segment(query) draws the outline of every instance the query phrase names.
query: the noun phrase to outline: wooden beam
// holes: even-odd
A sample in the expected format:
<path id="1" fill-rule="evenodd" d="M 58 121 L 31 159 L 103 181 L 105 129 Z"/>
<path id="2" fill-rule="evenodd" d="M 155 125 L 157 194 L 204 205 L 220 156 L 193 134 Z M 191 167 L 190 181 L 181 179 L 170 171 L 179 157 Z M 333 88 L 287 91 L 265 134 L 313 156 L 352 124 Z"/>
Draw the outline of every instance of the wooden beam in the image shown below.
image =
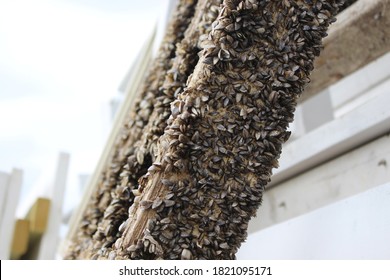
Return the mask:
<path id="1" fill-rule="evenodd" d="M 29 221 L 29 230 L 28 247 L 23 254 L 18 258 L 25 259 L 29 259 L 33 260 L 36 259 L 39 253 L 41 242 L 42 237 L 46 230 L 49 218 L 49 214 L 51 201 L 46 198 L 38 198 L 32 206 L 25 218 Z"/>
<path id="2" fill-rule="evenodd" d="M 11 259 L 15 260 L 20 258 L 23 254 L 25 254 L 28 248 L 29 238 L 29 227 L 30 223 L 28 220 L 24 219 L 17 219 L 15 223 L 13 238 L 11 249 Z"/>
<path id="3" fill-rule="evenodd" d="M 329 35 L 324 41 L 324 49 L 319 57 L 315 62 L 315 69 L 311 76 L 311 82 L 305 90 L 300 98 L 300 102 L 304 101 L 360 68 L 390 51 L 390 0 L 360 0 L 338 15 L 338 20 L 332 26 L 329 31 Z"/>
<path id="4" fill-rule="evenodd" d="M 30 232 L 33 234 L 41 235 L 46 231 L 49 216 L 50 204 L 50 200 L 46 198 L 38 198 L 27 214 L 27 218 L 30 222 Z"/>

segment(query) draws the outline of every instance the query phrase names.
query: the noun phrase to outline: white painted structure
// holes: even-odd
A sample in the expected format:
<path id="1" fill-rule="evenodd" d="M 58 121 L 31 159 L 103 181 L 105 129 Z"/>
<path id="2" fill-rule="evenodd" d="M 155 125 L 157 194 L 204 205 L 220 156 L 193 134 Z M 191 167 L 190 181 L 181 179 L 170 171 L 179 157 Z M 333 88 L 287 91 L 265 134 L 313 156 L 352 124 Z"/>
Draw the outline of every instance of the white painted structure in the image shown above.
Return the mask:
<path id="1" fill-rule="evenodd" d="M 60 152 L 57 167 L 55 175 L 54 182 L 50 190 L 51 203 L 47 227 L 47 229 L 42 238 L 40 245 L 38 254 L 36 259 L 43 260 L 48 260 L 55 259 L 56 255 L 57 249 L 60 243 L 60 228 L 63 216 L 63 210 L 64 196 L 66 185 L 69 166 L 70 156 L 68 153 Z"/>
<path id="2" fill-rule="evenodd" d="M 10 175 L 3 173 L 0 174 L 0 189 L 2 189 L 1 193 L 5 196 L 1 198 L 1 205 L 0 232 L 0 259 L 3 260 L 9 258 L 14 229 L 16 208 L 18 204 L 19 200 L 22 183 L 23 172 L 19 169 L 13 169 Z"/>
<path id="3" fill-rule="evenodd" d="M 364 67 L 298 106 L 295 121 L 292 126 L 293 136 L 283 148 L 279 169 L 275 170 L 272 180 L 265 193 L 263 203 L 258 212 L 257 217 L 250 221 L 248 241 L 241 246 L 237 259 L 390 259 L 390 149 L 390 52 Z"/>
<path id="4" fill-rule="evenodd" d="M 248 242 L 243 245 L 237 259 L 390 259 L 390 220 L 389 216 L 390 210 L 390 183 L 383 185 L 317 210 L 255 233 L 249 236 Z"/>
<path id="5" fill-rule="evenodd" d="M 8 186 L 9 174 L 0 171 L 0 225 L 2 224 L 3 214 L 4 210 L 5 212 L 5 207 L 6 197 Z"/>

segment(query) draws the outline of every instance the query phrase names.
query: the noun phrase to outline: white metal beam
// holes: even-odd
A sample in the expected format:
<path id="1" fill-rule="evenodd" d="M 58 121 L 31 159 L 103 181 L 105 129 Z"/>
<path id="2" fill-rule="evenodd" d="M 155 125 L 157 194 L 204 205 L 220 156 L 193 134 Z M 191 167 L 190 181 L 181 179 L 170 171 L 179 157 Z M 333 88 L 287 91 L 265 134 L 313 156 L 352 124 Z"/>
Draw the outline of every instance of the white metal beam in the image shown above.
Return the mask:
<path id="1" fill-rule="evenodd" d="M 367 191 L 317 210 L 247 236 L 247 242 L 242 245 L 237 255 L 237 259 L 281 259 L 285 260 L 298 259 L 367 259 L 377 259 L 390 260 L 390 221 L 388 213 L 390 213 L 390 182 L 383 185 L 375 187 Z"/>
<path id="2" fill-rule="evenodd" d="M 316 59 L 314 67 L 315 69 L 311 75 L 311 82 L 305 90 L 300 99 L 301 102 L 320 92 L 338 81 L 390 51 L 390 23 L 389 10 L 390 0 L 359 0 L 337 16 L 337 21 L 329 28 L 329 36 L 324 39 L 324 48 L 320 56 Z"/>
<path id="3" fill-rule="evenodd" d="M 390 80 L 389 80 L 372 90 L 380 91 L 374 98 L 352 111 L 348 113 L 285 145 L 283 149 L 280 161 L 280 168 L 275 171 L 271 179 L 270 187 L 299 174 L 337 156 L 353 149 L 390 131 L 390 112 L 389 108 L 390 100 Z"/>
<path id="4" fill-rule="evenodd" d="M 0 225 L 2 225 L 2 221 L 3 213 L 5 209 L 6 197 L 8 189 L 9 174 L 0 171 Z"/>
<path id="5" fill-rule="evenodd" d="M 371 142 L 348 153 L 333 159 L 319 166 L 269 189 L 264 193 L 263 202 L 256 217 L 251 220 L 249 226 L 249 233 L 255 232 L 317 209 L 367 190 L 390 181 L 390 135 L 385 135 Z"/>
<path id="6" fill-rule="evenodd" d="M 22 183 L 22 178 L 23 174 L 21 169 L 13 169 L 8 182 L 8 189 L 5 201 L 3 216 L 0 227 L 0 259 L 9 259 L 10 255 L 11 244 L 13 236 L 14 229 L 16 208 L 18 204 Z"/>
<path id="7" fill-rule="evenodd" d="M 57 251 L 60 242 L 59 235 L 63 212 L 62 212 L 64 196 L 65 191 L 68 172 L 70 157 L 69 153 L 65 153 L 61 152 L 59 156 L 54 182 L 53 186 L 51 190 L 51 206 L 50 206 L 48 222 L 46 231 L 42 237 L 38 254 L 37 259 L 46 260 L 55 259 L 55 255 Z"/>

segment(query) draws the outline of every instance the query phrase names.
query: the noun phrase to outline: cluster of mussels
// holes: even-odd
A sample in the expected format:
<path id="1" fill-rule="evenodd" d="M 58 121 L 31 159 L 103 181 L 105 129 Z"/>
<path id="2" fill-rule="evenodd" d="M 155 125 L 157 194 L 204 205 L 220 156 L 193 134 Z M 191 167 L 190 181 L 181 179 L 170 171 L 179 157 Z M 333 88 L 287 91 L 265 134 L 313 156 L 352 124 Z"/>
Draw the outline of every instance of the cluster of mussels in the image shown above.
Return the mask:
<path id="1" fill-rule="evenodd" d="M 211 24 L 216 18 L 218 14 L 218 8 L 222 1 L 219 0 L 198 2 L 194 14 L 190 23 L 184 34 L 183 40 L 176 44 L 176 50 L 174 58 L 171 61 L 171 67 L 167 72 L 162 85 L 159 89 L 160 95 L 155 98 L 153 111 L 150 115 L 148 124 L 146 125 L 140 138 L 134 145 L 135 149 L 135 153 L 131 156 L 132 162 L 136 162 L 143 167 L 140 172 L 130 167 L 135 165 L 131 165 L 127 171 L 125 176 L 132 176 L 137 180 L 148 171 L 153 169 L 156 164 L 152 165 L 152 162 L 144 161 L 151 158 L 154 163 L 155 159 L 156 149 L 158 140 L 163 133 L 167 125 L 167 121 L 170 114 L 170 104 L 174 101 L 185 86 L 188 79 L 198 61 L 200 48 L 204 35 L 209 33 L 211 29 Z M 116 258 L 116 253 L 110 248 L 98 252 L 98 257 Z M 126 219 L 121 218 L 115 220 L 121 223 L 118 228 L 118 235 L 122 234 L 126 224 Z M 142 191 L 142 184 L 141 189 L 135 188 L 131 191 L 136 198 Z M 126 207 L 126 214 L 129 207 Z"/>
<path id="2" fill-rule="evenodd" d="M 102 176 L 101 183 L 85 214 L 81 232 L 70 249 L 68 258 L 151 259 L 234 259 L 236 251 L 246 239 L 248 222 L 260 205 L 264 188 L 269 181 L 273 168 L 277 167 L 282 145 L 289 138 L 288 125 L 292 122 L 297 99 L 308 82 L 314 59 L 319 55 L 326 32 L 343 1 L 339 0 L 225 0 L 220 6 L 220 1 L 198 0 L 193 16 L 189 11 L 195 7 L 193 1 L 180 1 L 174 21 L 184 27 L 180 36 L 177 30 L 171 28 L 170 42 L 177 42 L 168 48 L 172 52 L 158 61 L 152 81 L 146 80 L 145 88 L 125 128 L 108 168 Z M 177 15 L 185 12 L 191 23 Z"/>
<path id="3" fill-rule="evenodd" d="M 134 198 L 133 192 L 137 192 L 139 177 L 145 174 L 152 161 L 151 155 L 146 152 L 137 144 L 151 119 L 155 106 L 159 106 L 155 100 L 160 99 L 164 94 L 161 88 L 164 83 L 167 73 L 171 70 L 176 51 L 176 45 L 184 38 L 184 34 L 188 27 L 195 11 L 196 0 L 180 0 L 170 22 L 158 53 L 149 70 L 137 95 L 137 99 L 123 124 L 114 146 L 111 151 L 110 157 L 99 178 L 95 190 L 90 199 L 82 218 L 77 235 L 73 239 L 66 253 L 65 259 L 83 259 L 98 258 L 102 255 L 106 255 L 106 252 L 118 237 L 120 225 L 128 218 L 127 210 L 133 202 Z M 166 118 L 169 116 L 158 116 Z"/>
<path id="4" fill-rule="evenodd" d="M 344 10 L 356 2 L 358 1 L 356 0 L 345 0 L 343 5 L 340 7 L 339 12 L 343 11 Z"/>
<path id="5" fill-rule="evenodd" d="M 218 8 L 222 0 L 205 1 L 198 3 L 193 0 L 183 0 L 179 2 L 157 57 L 147 75 L 137 101 L 124 124 L 116 143 L 109 161 L 99 181 L 98 186 L 90 201 L 81 223 L 81 229 L 69 249 L 66 258 L 107 258 L 111 250 L 111 246 L 120 235 L 127 217 L 127 210 L 139 192 L 137 180 L 146 173 L 154 157 L 153 151 L 159 137 L 163 134 L 167 120 L 170 115 L 170 104 L 177 96 L 178 92 L 184 88 L 186 81 L 197 63 L 202 37 L 211 30 L 211 24 L 218 15 Z"/>

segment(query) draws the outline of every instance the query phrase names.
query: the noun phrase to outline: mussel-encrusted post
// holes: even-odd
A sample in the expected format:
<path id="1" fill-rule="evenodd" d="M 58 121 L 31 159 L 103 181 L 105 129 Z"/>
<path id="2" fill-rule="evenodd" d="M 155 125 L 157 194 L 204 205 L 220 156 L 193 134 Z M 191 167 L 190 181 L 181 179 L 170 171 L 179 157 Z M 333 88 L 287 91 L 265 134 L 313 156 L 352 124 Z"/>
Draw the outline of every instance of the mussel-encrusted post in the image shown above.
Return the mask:
<path id="1" fill-rule="evenodd" d="M 138 179 L 145 174 L 152 162 L 152 157 L 149 151 L 144 150 L 139 143 L 143 135 L 149 130 L 148 126 L 153 120 L 152 115 L 162 103 L 165 104 L 171 101 L 166 101 L 162 87 L 173 66 L 173 59 L 177 52 L 176 45 L 182 41 L 195 12 L 196 0 L 179 0 L 158 53 L 152 64 L 138 93 L 137 99 L 134 105 L 122 126 L 121 132 L 117 137 L 109 159 L 105 166 L 81 220 L 78 226 L 79 230 L 67 250 L 65 258 L 74 259 L 106 258 L 109 249 L 121 234 L 118 230 L 120 226 L 128 216 L 127 212 L 134 199 L 133 193 L 138 187 Z M 159 114 L 159 118 L 169 118 L 169 113 Z M 152 138 L 157 138 L 163 133 L 157 130 Z"/>
<path id="2" fill-rule="evenodd" d="M 157 156 L 147 174 L 139 180 L 140 190 L 129 211 L 129 217 L 124 227 L 124 233 L 114 246 L 117 258 L 144 259 L 234 259 L 236 251 L 246 238 L 248 222 L 260 205 L 264 188 L 269 181 L 273 168 L 277 167 L 282 145 L 289 138 L 288 125 L 292 121 L 297 99 L 309 80 L 309 75 L 313 68 L 314 58 L 320 54 L 322 41 L 342 1 L 332 0 L 247 0 L 241 1 L 225 0 L 209 35 L 199 60 L 186 87 L 171 104 L 171 113 L 167 126 L 156 147 Z"/>

